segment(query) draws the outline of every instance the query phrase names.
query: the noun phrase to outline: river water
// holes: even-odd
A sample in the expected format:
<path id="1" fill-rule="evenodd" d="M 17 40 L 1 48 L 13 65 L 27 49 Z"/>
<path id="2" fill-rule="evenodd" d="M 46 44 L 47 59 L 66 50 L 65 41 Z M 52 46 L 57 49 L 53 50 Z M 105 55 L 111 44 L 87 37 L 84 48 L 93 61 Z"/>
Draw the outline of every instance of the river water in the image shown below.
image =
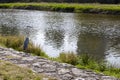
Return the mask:
<path id="1" fill-rule="evenodd" d="M 52 57 L 56 57 L 59 56 L 59 53 L 64 52 L 73 52 L 77 54 L 82 54 L 86 53 L 96 57 L 98 59 L 103 59 L 109 62 L 110 64 L 115 65 L 118 67 L 120 67 L 120 62 L 119 64 L 120 58 L 120 16 L 114 15 L 107 15 L 91 14 L 71 13 L 53 12 L 43 11 L 27 10 L 3 9 L 1 9 L 0 12 L 0 30 L 1 34 L 6 35 L 20 35 L 29 36 L 30 40 L 33 41 L 34 44 L 40 46 L 48 55 Z M 26 26 L 32 26 L 28 28 Z"/>

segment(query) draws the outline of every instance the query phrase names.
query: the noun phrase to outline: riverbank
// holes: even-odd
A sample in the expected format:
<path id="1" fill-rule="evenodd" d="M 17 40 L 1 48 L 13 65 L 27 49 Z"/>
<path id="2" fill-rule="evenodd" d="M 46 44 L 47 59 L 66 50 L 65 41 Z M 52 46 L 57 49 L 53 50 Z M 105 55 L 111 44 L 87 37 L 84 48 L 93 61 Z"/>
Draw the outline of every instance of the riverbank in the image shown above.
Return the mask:
<path id="1" fill-rule="evenodd" d="M 31 43 L 29 43 L 29 46 L 27 50 L 25 51 L 23 49 L 23 44 L 24 38 L 20 36 L 0 36 L 0 45 L 5 46 L 3 47 L 13 48 L 17 50 L 27 52 L 27 53 L 31 53 L 31 54 L 26 54 L 26 55 L 30 55 L 32 54 L 32 55 L 38 56 L 45 57 L 50 60 L 64 63 L 68 63 L 73 65 L 77 67 L 78 68 L 88 70 L 92 70 L 99 73 L 103 73 L 107 75 L 114 76 L 118 78 L 120 78 L 120 75 L 117 73 L 120 73 L 120 68 L 115 68 L 111 66 L 108 67 L 105 62 L 98 62 L 93 59 L 92 58 L 92 57 L 87 56 L 89 55 L 78 56 L 75 54 L 71 52 L 69 53 L 61 53 L 59 57 L 55 58 L 51 58 L 46 55 L 39 46 L 35 46 Z M 20 54 L 22 53 L 21 52 L 17 52 L 21 55 L 23 55 L 25 54 Z M 16 52 L 13 53 L 17 54 Z M 8 51 L 10 51 L 9 48 Z M 5 50 L 7 50 L 6 48 Z"/>
<path id="2" fill-rule="evenodd" d="M 69 3 L 0 3 L 0 8 L 3 9 L 23 9 L 34 10 L 38 10 L 53 11 L 64 12 L 68 12 L 83 13 L 87 13 L 102 14 L 107 14 L 120 15 L 120 6 L 119 4 L 115 5 L 117 4 L 85 4 Z"/>
<path id="3" fill-rule="evenodd" d="M 56 78 L 58 80 L 120 80 L 113 77 L 107 76 L 101 73 L 98 73 L 100 74 L 94 72 L 90 70 L 86 70 L 80 69 L 77 68 L 72 65 L 64 63 L 60 63 L 55 61 L 48 60 L 48 59 L 37 56 L 33 56 L 30 54 L 22 52 L 16 51 L 10 48 L 6 48 L 0 47 L 0 60 L 11 62 L 13 64 L 15 64 L 21 67 L 23 67 L 28 68 L 37 73 L 40 73 L 45 75 L 49 77 L 49 76 L 53 78 Z M 35 80 L 40 80 L 38 79 L 37 79 Z M 26 74 L 28 74 L 27 72 Z M 19 77 L 21 77 L 20 75 Z"/>

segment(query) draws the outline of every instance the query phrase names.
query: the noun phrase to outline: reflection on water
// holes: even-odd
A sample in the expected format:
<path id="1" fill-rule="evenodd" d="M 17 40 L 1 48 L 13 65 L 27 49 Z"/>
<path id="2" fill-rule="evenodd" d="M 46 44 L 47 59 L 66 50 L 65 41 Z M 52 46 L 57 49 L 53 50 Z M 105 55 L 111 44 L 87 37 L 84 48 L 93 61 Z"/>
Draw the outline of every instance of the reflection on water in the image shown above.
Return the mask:
<path id="1" fill-rule="evenodd" d="M 98 35 L 100 34 L 93 34 L 89 33 L 85 32 L 87 33 L 81 34 L 79 35 L 77 44 L 78 48 L 77 49 L 78 54 L 86 54 L 84 53 L 89 54 L 95 58 L 100 60 L 104 58 L 106 49 L 107 41 L 105 37 L 103 36 Z"/>
<path id="2" fill-rule="evenodd" d="M 91 55 L 98 59 L 99 60 L 104 59 L 108 61 L 110 63 L 116 63 L 120 68 L 120 63 L 118 63 L 120 60 L 120 22 L 120 16 L 108 15 L 103 15 L 87 14 L 67 13 L 48 12 L 44 11 L 38 11 L 18 10 L 0 10 L 0 31 L 2 35 L 22 35 L 26 36 L 26 26 L 31 26 L 30 30 L 28 30 L 30 34 L 29 36 L 32 41 L 37 45 L 40 45 L 46 53 L 50 56 L 54 57 L 58 56 L 60 52 L 65 52 L 70 51 L 74 52 L 78 54 L 82 54 L 86 53 Z"/>
<path id="3" fill-rule="evenodd" d="M 18 35 L 19 33 L 18 25 L 17 25 L 15 16 L 13 15 L 11 14 L 13 13 L 9 13 L 8 15 L 5 13 L 1 11 L 0 16 L 0 31 L 1 35 Z M 7 16 L 6 17 L 6 15 L 7 15 Z M 11 15 L 12 15 L 12 16 L 11 17 Z"/>
<path id="4" fill-rule="evenodd" d="M 62 15 L 60 14 L 56 14 L 56 13 L 53 15 L 50 14 L 50 16 L 48 12 L 48 15 L 45 16 L 46 23 L 44 23 L 48 25 L 46 26 L 49 27 L 45 29 L 45 40 L 48 44 L 57 49 L 60 49 L 63 43 L 64 35 L 64 29 L 62 29 L 60 28 L 64 25 L 61 25 L 65 22 L 63 22 L 64 20 Z"/>
<path id="5" fill-rule="evenodd" d="M 52 29 L 54 30 L 49 29 L 51 30 L 47 30 L 45 34 L 46 39 L 45 37 L 46 41 L 46 42 L 51 43 L 49 44 L 53 46 L 53 47 L 58 49 L 62 46 L 64 37 L 63 31 L 56 30 Z"/>
<path id="6" fill-rule="evenodd" d="M 0 27 L 0 31 L 1 35 L 18 35 L 19 33 L 19 31 L 17 27 L 11 27 L 13 26 L 10 27 L 5 25 L 1 25 Z"/>

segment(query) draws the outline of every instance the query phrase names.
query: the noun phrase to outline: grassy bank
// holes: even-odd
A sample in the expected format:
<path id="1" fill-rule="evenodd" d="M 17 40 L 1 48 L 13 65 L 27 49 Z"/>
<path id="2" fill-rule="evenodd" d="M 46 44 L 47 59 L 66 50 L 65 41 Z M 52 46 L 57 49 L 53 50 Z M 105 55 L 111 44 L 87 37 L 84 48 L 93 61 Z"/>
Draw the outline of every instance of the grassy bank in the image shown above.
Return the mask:
<path id="1" fill-rule="evenodd" d="M 72 52 L 64 53 L 64 52 L 60 54 L 60 56 L 56 58 L 50 58 L 48 57 L 46 55 L 39 46 L 35 46 L 31 43 L 30 42 L 28 49 L 24 52 L 28 52 L 38 56 L 41 56 L 46 57 L 49 59 L 57 61 L 71 64 L 79 68 L 84 69 L 89 69 L 99 73 L 103 73 L 107 75 L 114 76 L 118 78 L 120 78 L 120 68 L 115 68 L 112 66 L 111 66 L 105 65 L 107 64 L 103 61 L 99 61 L 99 62 L 94 59 L 88 55 L 86 54 L 87 55 L 83 55 L 79 56 L 75 54 Z M 20 51 L 24 51 L 23 49 L 23 45 L 24 37 L 18 36 L 0 36 L 0 45 L 7 47 L 13 48 Z"/>
<path id="2" fill-rule="evenodd" d="M 118 4 L 119 5 L 113 4 L 84 4 L 70 3 L 0 3 L 0 8 L 7 9 L 5 8 L 10 9 L 24 9 L 37 10 L 41 10 L 54 11 L 67 12 L 71 12 L 86 13 L 90 13 L 105 14 L 120 14 L 120 5 Z"/>
<path id="3" fill-rule="evenodd" d="M 31 41 L 29 44 L 27 50 L 23 50 L 24 37 L 20 36 L 0 36 L 0 45 L 1 45 L 5 47 L 12 48 L 16 50 L 25 52 L 30 53 L 32 53 L 34 55 L 46 57 L 49 57 L 44 53 L 46 52 L 42 52 L 44 51 L 39 47 L 41 46 L 35 46 Z"/>
<path id="4" fill-rule="evenodd" d="M 113 76 L 119 78 L 120 78 L 120 68 L 115 68 L 114 66 L 110 65 L 108 67 L 108 63 L 107 65 L 105 61 L 98 61 L 94 59 L 94 58 L 87 54 L 86 54 L 79 56 L 78 56 L 72 52 L 67 52 L 69 53 L 61 53 L 59 57 L 53 60 L 56 60 L 62 62 L 68 63 L 76 66 L 77 68 L 90 70 L 94 71 L 98 73 L 104 73 L 106 75 Z"/>
<path id="5" fill-rule="evenodd" d="M 43 78 L 48 78 L 48 80 L 55 80 L 55 79 L 50 78 L 41 74 L 37 74 L 33 72 L 27 68 L 23 68 L 10 63 L 5 61 L 0 60 L 0 80 L 43 80 Z"/>

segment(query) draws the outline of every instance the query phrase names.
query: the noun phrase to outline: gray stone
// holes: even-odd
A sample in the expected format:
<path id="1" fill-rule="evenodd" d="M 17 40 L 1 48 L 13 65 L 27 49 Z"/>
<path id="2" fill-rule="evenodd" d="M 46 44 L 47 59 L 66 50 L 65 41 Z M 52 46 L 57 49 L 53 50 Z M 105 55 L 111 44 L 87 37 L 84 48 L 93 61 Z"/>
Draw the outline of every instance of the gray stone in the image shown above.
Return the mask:
<path id="1" fill-rule="evenodd" d="M 32 57 L 23 57 L 22 60 L 25 60 L 32 61 L 36 58 Z"/>
<path id="2" fill-rule="evenodd" d="M 103 76 L 102 75 L 101 80 L 118 80 L 116 78 L 108 76 Z"/>
<path id="3" fill-rule="evenodd" d="M 65 63 L 61 63 L 64 68 L 74 68 L 74 66 L 70 64 Z"/>
<path id="4" fill-rule="evenodd" d="M 58 70 L 58 74 L 61 75 L 65 74 L 70 73 L 70 70 L 69 69 L 61 68 L 59 69 Z"/>
<path id="5" fill-rule="evenodd" d="M 83 74 L 84 72 L 85 71 L 75 68 L 73 68 L 71 69 L 73 74 L 76 76 L 80 76 L 82 72 Z"/>
<path id="6" fill-rule="evenodd" d="M 86 80 L 84 78 L 78 77 L 73 80 Z"/>
<path id="7" fill-rule="evenodd" d="M 41 80 L 49 80 L 49 78 L 44 78 Z"/>
<path id="8" fill-rule="evenodd" d="M 35 71 L 39 73 L 45 72 L 43 71 L 45 70 L 38 68 L 37 70 L 37 67 Z"/>
<path id="9" fill-rule="evenodd" d="M 85 73 L 85 71 L 75 68 L 72 68 L 72 72 L 74 75 L 75 76 L 79 77 L 78 76 L 88 77 L 89 75 Z"/>
<path id="10" fill-rule="evenodd" d="M 74 78 L 72 75 L 68 74 L 64 74 L 63 76 L 62 74 L 60 78 L 63 80 L 73 80 Z"/>
<path id="11" fill-rule="evenodd" d="M 54 65 L 49 64 L 45 64 L 41 67 L 44 68 L 45 71 L 48 72 L 55 72 L 56 70 L 56 66 Z"/>
<path id="12" fill-rule="evenodd" d="M 57 78 L 58 77 L 56 73 L 52 72 L 44 72 L 44 74 L 51 77 L 52 75 L 52 77 L 56 77 Z"/>
<path id="13" fill-rule="evenodd" d="M 40 68 L 41 66 L 38 61 L 37 63 L 33 63 L 32 66 L 35 67 Z"/>
<path id="14" fill-rule="evenodd" d="M 40 65 L 49 64 L 46 62 L 39 62 Z"/>

